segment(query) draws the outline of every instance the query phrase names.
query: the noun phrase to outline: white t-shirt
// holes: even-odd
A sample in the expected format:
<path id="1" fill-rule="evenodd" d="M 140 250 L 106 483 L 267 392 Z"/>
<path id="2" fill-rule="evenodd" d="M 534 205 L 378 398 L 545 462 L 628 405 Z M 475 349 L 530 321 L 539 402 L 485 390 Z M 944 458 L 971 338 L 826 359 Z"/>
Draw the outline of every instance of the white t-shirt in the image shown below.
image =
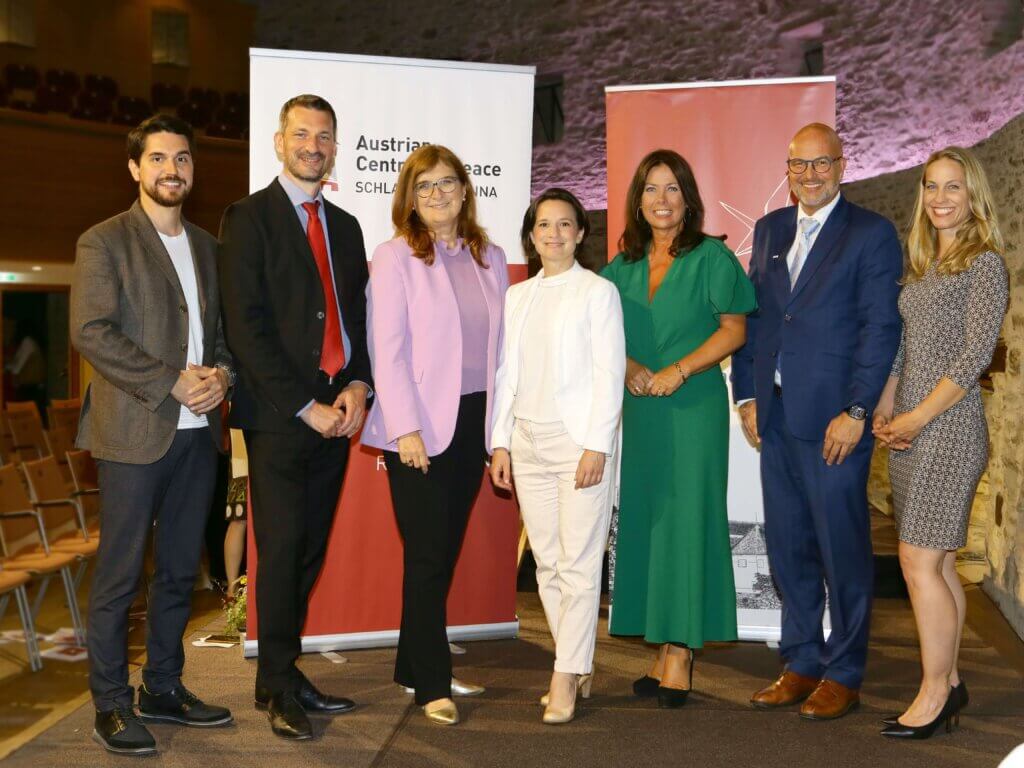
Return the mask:
<path id="1" fill-rule="evenodd" d="M 556 327 L 556 320 L 569 278 L 569 271 L 550 277 L 541 277 L 540 283 L 525 320 L 520 347 L 520 365 L 517 390 L 513 404 L 513 413 L 516 418 L 537 423 L 553 423 L 561 420 L 554 398 L 557 386 L 556 366 L 557 340 L 560 329 Z"/>
<path id="2" fill-rule="evenodd" d="M 178 276 L 185 297 L 189 327 L 187 362 L 202 365 L 203 353 L 203 336 L 202 321 L 197 282 L 190 244 L 186 233 L 183 229 L 181 234 L 173 237 L 157 232 L 167 250 Z M 180 409 L 178 429 L 193 429 L 207 426 L 207 415 L 196 416 L 183 404 Z"/>

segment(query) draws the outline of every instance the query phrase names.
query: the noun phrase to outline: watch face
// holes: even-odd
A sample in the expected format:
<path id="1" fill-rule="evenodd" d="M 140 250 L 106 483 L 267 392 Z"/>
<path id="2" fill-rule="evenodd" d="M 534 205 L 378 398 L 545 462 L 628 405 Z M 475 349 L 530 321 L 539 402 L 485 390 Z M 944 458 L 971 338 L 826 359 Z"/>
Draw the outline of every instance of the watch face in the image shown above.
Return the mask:
<path id="1" fill-rule="evenodd" d="M 864 420 L 866 417 L 866 410 L 863 406 L 855 405 L 847 409 L 847 414 L 852 418 L 858 420 Z"/>

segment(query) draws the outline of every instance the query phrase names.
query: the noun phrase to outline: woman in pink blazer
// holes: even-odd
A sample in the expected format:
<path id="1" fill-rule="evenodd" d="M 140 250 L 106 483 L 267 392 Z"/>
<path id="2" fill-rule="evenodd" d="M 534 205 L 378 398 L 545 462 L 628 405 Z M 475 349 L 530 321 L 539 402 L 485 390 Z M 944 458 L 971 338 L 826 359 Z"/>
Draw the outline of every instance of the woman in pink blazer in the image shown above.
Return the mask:
<path id="1" fill-rule="evenodd" d="M 490 442 L 492 390 L 501 335 L 504 295 L 509 282 L 504 251 L 489 242 L 477 222 L 474 191 L 463 164 L 449 149 L 430 144 L 413 151 L 402 167 L 391 208 L 396 237 L 375 249 L 368 288 L 368 340 L 377 396 L 363 432 L 361 443 L 383 449 L 395 514 L 404 544 L 403 607 L 394 681 L 415 691 L 415 698 L 431 721 L 449 726 L 458 723 L 458 711 L 450 696 L 482 694 L 484 688 L 454 679 L 446 630 L 446 599 L 470 512 L 480 486 Z"/>

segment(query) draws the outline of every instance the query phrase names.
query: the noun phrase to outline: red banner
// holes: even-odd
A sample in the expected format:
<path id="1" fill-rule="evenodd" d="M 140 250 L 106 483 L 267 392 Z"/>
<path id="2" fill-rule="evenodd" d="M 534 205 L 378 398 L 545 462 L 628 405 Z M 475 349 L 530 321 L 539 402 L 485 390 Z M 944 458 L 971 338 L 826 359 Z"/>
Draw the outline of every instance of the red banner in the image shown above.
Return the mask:
<path id="1" fill-rule="evenodd" d="M 642 157 L 656 148 L 676 149 L 692 165 L 706 211 L 705 232 L 728 235 L 726 242 L 744 264 L 748 263 L 754 222 L 769 211 L 790 204 L 785 165 L 788 143 L 799 128 L 812 121 L 835 125 L 835 81 L 832 77 L 677 85 L 633 86 L 606 89 L 608 190 L 608 259 L 618 252 L 617 242 L 624 225 L 624 203 L 630 180 Z"/>
<path id="2" fill-rule="evenodd" d="M 384 462 L 380 452 L 354 442 L 322 573 L 313 591 L 303 638 L 305 651 L 396 644 L 401 612 L 402 545 L 394 515 Z M 497 494 L 486 473 L 469 524 L 448 601 L 448 626 L 464 629 L 450 633 L 457 638 L 512 636 L 515 632 L 516 558 L 520 526 L 518 510 L 510 496 Z M 249 533 L 247 546 L 248 580 L 246 655 L 255 654 L 258 625 L 255 598 L 258 571 L 254 537 Z M 512 265 L 509 269 L 513 283 L 526 278 L 526 265 Z M 365 633 L 384 633 L 368 637 Z"/>
<path id="3" fill-rule="evenodd" d="M 769 211 L 791 204 L 785 165 L 789 141 L 799 128 L 811 122 L 835 123 L 835 79 L 830 77 L 610 88 L 606 90 L 607 130 L 609 259 L 618 252 L 617 241 L 623 229 L 626 193 L 638 163 L 648 152 L 661 147 L 678 151 L 692 165 L 705 209 L 705 232 L 727 235 L 726 243 L 745 265 L 749 263 L 754 222 Z M 730 414 L 728 510 L 740 640 L 779 640 L 780 614 L 777 601 L 762 588 L 770 574 L 763 536 L 763 514 L 758 453 L 745 440 L 736 412 Z"/>

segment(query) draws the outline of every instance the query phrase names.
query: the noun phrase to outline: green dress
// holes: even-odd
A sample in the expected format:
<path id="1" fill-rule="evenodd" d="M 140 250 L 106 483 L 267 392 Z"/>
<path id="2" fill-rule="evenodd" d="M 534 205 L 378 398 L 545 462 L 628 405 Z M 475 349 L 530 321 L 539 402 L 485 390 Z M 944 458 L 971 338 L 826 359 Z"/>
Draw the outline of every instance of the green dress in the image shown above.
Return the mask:
<path id="1" fill-rule="evenodd" d="M 627 389 L 624 396 L 621 483 L 615 578 L 610 633 L 621 635 L 642 635 L 651 643 L 676 642 L 699 648 L 707 641 L 725 641 L 737 638 L 734 583 L 727 512 L 729 410 L 727 390 L 720 366 L 693 376 L 670 397 L 633 396 Z M 652 301 L 648 301 L 649 271 L 647 258 L 631 263 L 620 253 L 601 273 L 618 287 L 623 307 L 627 356 L 656 372 L 696 350 L 719 326 L 719 314 L 747 314 L 756 308 L 754 288 L 734 254 L 718 239 L 708 237 L 690 253 L 674 259 Z"/>

